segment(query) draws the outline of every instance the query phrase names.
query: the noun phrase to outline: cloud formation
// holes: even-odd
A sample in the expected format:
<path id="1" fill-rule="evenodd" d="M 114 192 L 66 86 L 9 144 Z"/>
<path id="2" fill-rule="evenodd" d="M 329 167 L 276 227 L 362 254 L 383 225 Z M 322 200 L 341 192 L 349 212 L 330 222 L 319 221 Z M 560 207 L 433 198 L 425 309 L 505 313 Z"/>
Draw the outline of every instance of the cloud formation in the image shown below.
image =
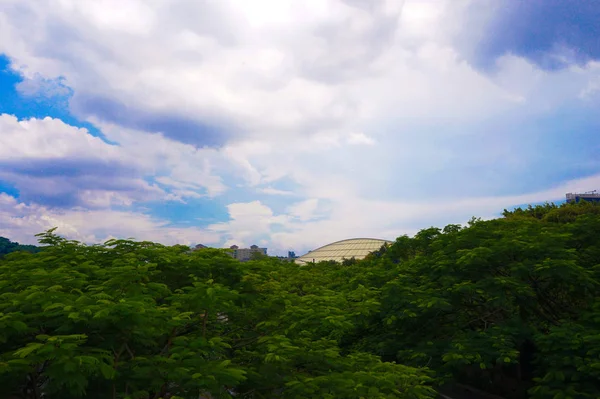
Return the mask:
<path id="1" fill-rule="evenodd" d="M 0 236 L 8 237 L 21 243 L 36 243 L 33 234 L 42 232 L 57 226 L 57 232 L 70 238 L 89 243 L 103 242 L 112 238 L 134 238 L 138 240 L 147 240 L 158 241 L 165 244 L 191 244 L 201 242 L 214 245 L 219 244 L 220 236 L 204 229 L 193 227 L 172 227 L 168 220 L 163 220 L 141 213 L 103 209 L 90 210 L 86 209 L 69 209 L 65 210 L 48 208 L 34 204 L 26 204 L 4 193 L 0 193 Z"/>
<path id="2" fill-rule="evenodd" d="M 565 188 L 592 189 L 600 169 L 600 142 L 596 133 L 600 123 L 600 64 L 593 30 L 584 29 L 593 12 L 570 2 L 530 2 L 499 7 L 492 1 L 311 0 L 299 3 L 291 0 L 166 2 L 52 0 L 42 4 L 33 1 L 5 0 L 0 16 L 0 52 L 10 57 L 12 70 L 23 79 L 14 89 L 20 96 L 45 98 L 49 102 L 68 97 L 68 111 L 81 122 L 90 123 L 102 134 L 94 134 L 61 120 L 0 117 L 0 181 L 17 187 L 22 205 L 72 221 L 72 212 L 107 212 L 147 221 L 136 236 L 175 237 L 178 227 L 154 214 L 157 204 L 188 203 L 207 198 L 230 217 L 205 227 L 183 228 L 182 237 L 205 234 L 223 244 L 267 244 L 277 251 L 306 249 L 355 235 L 389 238 L 430 225 L 466 221 L 472 216 L 493 216 L 503 208 L 528 202 L 563 199 Z M 91 227 L 79 236 L 98 239 L 104 230 Z M 566 19 L 556 17 L 566 9 L 572 11 Z"/>
<path id="3" fill-rule="evenodd" d="M 488 20 L 481 32 L 481 39 L 475 44 L 473 58 L 476 64 L 483 67 L 490 67 L 498 57 L 508 53 L 524 57 L 543 69 L 552 70 L 567 68 L 573 64 L 583 66 L 592 60 L 600 60 L 600 44 L 596 38 L 600 35 L 600 8 L 594 2 L 573 0 L 531 0 L 529 1 L 512 1 L 500 3 L 490 6 L 490 2 L 473 2 L 471 16 L 480 18 L 484 14 Z M 469 22 L 475 22 L 472 18 Z"/>
<path id="4" fill-rule="evenodd" d="M 168 145 L 177 146 L 158 135 L 139 137 L 133 132 L 117 138 L 124 144 L 110 144 L 97 137 L 92 136 L 87 130 L 74 127 L 52 118 L 19 120 L 13 116 L 2 114 L 0 118 L 0 178 L 15 185 L 20 192 L 22 199 L 56 207 L 107 207 L 113 205 L 130 205 L 135 201 L 163 200 L 182 200 L 187 197 L 210 195 L 220 192 L 223 188 L 219 178 L 211 175 L 209 161 L 201 155 L 195 159 L 198 149 L 180 144 L 177 153 L 169 153 Z M 180 170 L 200 165 L 194 175 Z M 179 166 L 176 161 L 187 156 L 188 163 Z M 166 140 L 167 146 L 161 146 Z"/>

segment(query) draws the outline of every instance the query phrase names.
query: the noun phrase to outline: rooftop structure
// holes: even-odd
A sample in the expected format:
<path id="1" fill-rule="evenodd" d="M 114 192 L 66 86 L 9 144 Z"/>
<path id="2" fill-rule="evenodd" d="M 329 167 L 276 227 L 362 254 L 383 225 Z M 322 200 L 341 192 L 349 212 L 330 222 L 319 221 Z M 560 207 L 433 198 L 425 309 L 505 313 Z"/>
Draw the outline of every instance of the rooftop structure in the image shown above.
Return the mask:
<path id="1" fill-rule="evenodd" d="M 326 245 L 315 250 L 311 251 L 295 260 L 297 264 L 316 263 L 323 261 L 335 261 L 340 262 L 344 260 L 353 258 L 358 260 L 363 259 L 370 253 L 379 250 L 383 245 L 390 244 L 390 241 L 380 239 L 364 238 L 356 238 L 354 239 L 349 239 L 336 242 Z"/>
<path id="2" fill-rule="evenodd" d="M 583 193 L 568 193 L 566 194 L 566 198 L 567 202 L 574 203 L 578 203 L 582 200 L 584 200 L 590 202 L 600 202 L 600 193 L 597 192 L 597 190 L 587 192 Z"/>

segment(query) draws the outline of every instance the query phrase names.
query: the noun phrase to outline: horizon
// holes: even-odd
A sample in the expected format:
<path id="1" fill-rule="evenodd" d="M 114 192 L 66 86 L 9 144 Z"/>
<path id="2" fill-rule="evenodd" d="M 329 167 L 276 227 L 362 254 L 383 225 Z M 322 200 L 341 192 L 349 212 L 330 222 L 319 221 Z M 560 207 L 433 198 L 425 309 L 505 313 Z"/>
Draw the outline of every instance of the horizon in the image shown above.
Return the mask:
<path id="1" fill-rule="evenodd" d="M 295 254 L 297 258 L 304 256 L 314 251 L 326 246 L 340 242 L 359 239 L 369 239 L 382 240 L 391 243 L 395 242 L 400 236 L 389 239 L 374 237 L 358 237 L 346 238 L 339 240 L 333 241 L 329 243 L 320 245 L 308 250 L 302 255 L 297 255 L 295 249 L 290 249 L 283 253 L 271 254 L 268 252 L 269 246 L 263 247 L 258 247 L 258 249 L 267 249 L 267 256 L 276 257 L 281 257 L 288 258 L 290 253 Z M 233 249 L 234 245 L 238 249 L 251 249 L 255 244 L 244 246 L 235 245 L 235 243 L 227 247 L 206 245 L 202 243 L 184 244 L 175 243 L 172 245 L 186 245 L 191 249 L 202 247 L 198 249 L 206 248 L 217 249 Z M 560 206 L 566 203 L 568 201 L 564 200 L 562 201 L 550 202 L 546 201 L 533 204 L 522 204 L 509 208 L 508 211 L 513 211 L 517 209 L 523 209 L 531 206 L 535 206 L 547 204 Z M 16 244 L 25 245 L 31 245 L 31 243 L 27 244 L 12 240 L 8 237 L 0 236 L 0 239 L 4 238 Z M 598 190 L 591 190 L 593 191 L 582 193 L 566 193 L 571 195 L 592 194 Z M 104 244 L 106 241 L 100 242 L 88 242 L 83 244 L 91 245 Z M 428 227 L 423 227 L 421 231 L 432 227 L 442 229 L 446 226 L 430 226 Z M 407 234 L 401 235 L 413 238 L 420 230 L 419 230 L 412 234 Z M 502 217 L 501 212 L 493 218 L 486 219 L 478 218 L 482 220 L 489 220 Z M 126 239 L 137 241 L 134 236 L 125 238 Z M 39 243 L 36 238 L 34 245 Z M 466 224 L 459 224 L 463 227 L 466 227 Z M 159 244 L 163 243 L 157 242 Z"/>

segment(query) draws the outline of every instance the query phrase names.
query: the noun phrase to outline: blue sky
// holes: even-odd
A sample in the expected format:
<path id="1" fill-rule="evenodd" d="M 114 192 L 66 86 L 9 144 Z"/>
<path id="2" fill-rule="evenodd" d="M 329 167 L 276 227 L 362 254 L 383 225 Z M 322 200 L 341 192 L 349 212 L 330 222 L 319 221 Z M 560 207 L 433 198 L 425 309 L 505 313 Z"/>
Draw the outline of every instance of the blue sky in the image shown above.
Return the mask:
<path id="1" fill-rule="evenodd" d="M 465 222 L 473 216 L 490 218 L 515 205 L 563 200 L 566 192 L 600 189 L 600 43 L 600 8 L 591 3 L 572 0 L 493 1 L 411 0 L 317 0 L 298 3 L 290 0 L 195 2 L 176 0 L 165 5 L 137 0 L 97 2 L 6 0 L 0 13 L 0 235 L 22 242 L 35 242 L 34 234 L 55 226 L 67 237 L 92 243 L 112 237 L 130 237 L 161 242 L 220 246 L 260 244 L 268 247 L 270 253 L 304 252 L 336 240 L 364 236 L 390 239 L 434 225 Z"/>

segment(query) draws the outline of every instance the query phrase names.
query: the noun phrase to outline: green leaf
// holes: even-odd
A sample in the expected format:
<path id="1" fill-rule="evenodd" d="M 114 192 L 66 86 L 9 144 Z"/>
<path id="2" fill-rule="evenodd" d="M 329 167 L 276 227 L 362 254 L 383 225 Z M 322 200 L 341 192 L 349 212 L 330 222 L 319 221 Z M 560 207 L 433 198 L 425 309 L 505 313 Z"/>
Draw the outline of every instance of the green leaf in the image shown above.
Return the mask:
<path id="1" fill-rule="evenodd" d="M 105 363 L 101 362 L 99 365 L 99 368 L 102 375 L 105 379 L 113 379 L 116 373 L 113 367 L 112 367 Z"/>
<path id="2" fill-rule="evenodd" d="M 44 344 L 40 343 L 30 343 L 25 347 L 15 351 L 14 354 L 15 355 L 21 358 L 24 358 L 28 356 L 39 349 L 40 348 L 44 346 Z"/>

